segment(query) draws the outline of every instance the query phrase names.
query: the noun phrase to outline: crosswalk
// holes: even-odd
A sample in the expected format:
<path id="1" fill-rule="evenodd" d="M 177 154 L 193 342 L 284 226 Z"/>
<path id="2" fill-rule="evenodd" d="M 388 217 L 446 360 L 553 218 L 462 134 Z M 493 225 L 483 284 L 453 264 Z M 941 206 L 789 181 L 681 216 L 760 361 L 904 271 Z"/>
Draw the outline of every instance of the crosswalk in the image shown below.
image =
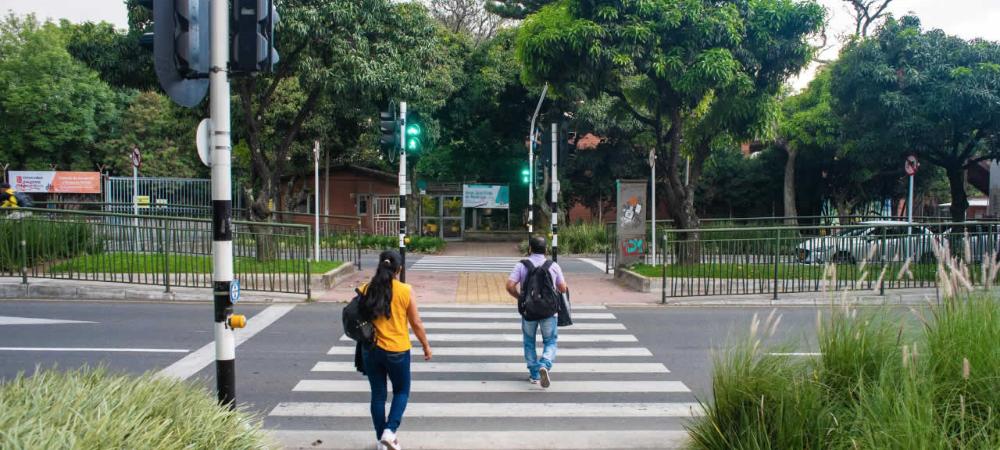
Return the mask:
<path id="1" fill-rule="evenodd" d="M 653 359 L 653 355 L 609 310 L 598 306 L 576 308 L 574 316 L 575 326 L 559 328 L 559 349 L 552 373 L 553 383 L 547 390 L 527 382 L 527 371 L 523 361 L 519 317 L 513 307 L 424 306 L 422 313 L 434 351 L 434 360 L 423 362 L 418 344 L 413 351 L 411 395 L 399 436 L 406 449 L 476 450 L 571 449 L 651 449 L 680 448 L 687 440 L 682 426 L 702 411 L 687 385 L 673 377 L 667 365 Z M 354 370 L 354 342 L 343 336 L 312 366 L 307 378 L 297 380 L 287 401 L 278 403 L 267 415 L 275 437 L 287 447 L 347 449 L 374 449 L 368 403 L 369 381 Z"/>
<path id="2" fill-rule="evenodd" d="M 424 272 L 476 272 L 499 273 L 508 273 L 524 258 L 508 257 L 492 257 L 436 256 L 421 256 L 407 271 Z"/>

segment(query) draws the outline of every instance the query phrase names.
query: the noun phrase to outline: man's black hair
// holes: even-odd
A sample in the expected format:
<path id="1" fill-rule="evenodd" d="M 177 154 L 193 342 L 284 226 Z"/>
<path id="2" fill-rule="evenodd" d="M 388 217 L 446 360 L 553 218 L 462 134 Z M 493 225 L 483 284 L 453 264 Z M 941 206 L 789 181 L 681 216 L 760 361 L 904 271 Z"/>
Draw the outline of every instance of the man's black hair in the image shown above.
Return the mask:
<path id="1" fill-rule="evenodd" d="M 546 239 L 540 236 L 536 236 L 529 239 L 529 249 L 531 254 L 546 254 Z"/>
<path id="2" fill-rule="evenodd" d="M 0 184 L 0 189 L 8 189 L 12 186 L 8 183 L 4 182 L 5 183 Z"/>

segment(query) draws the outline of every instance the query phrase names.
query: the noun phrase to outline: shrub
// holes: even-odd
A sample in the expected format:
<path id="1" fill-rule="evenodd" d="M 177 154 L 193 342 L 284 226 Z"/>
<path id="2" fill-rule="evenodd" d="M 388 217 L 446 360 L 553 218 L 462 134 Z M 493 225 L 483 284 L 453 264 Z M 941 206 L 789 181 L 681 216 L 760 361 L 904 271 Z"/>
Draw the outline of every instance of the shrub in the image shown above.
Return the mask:
<path id="1" fill-rule="evenodd" d="M 186 382 L 155 378 L 149 374 L 138 377 L 121 374 L 110 374 L 104 368 L 94 369 L 83 368 L 73 371 L 42 370 L 29 377 L 22 374 L 0 386 L 0 448 L 15 449 L 94 449 L 109 448 L 164 449 L 264 449 L 270 445 L 261 429 L 259 420 L 239 410 L 233 411 L 218 405 L 213 395 L 200 386 Z"/>
<path id="2" fill-rule="evenodd" d="M 0 271 L 9 272 L 17 272 L 23 263 L 30 267 L 49 262 L 87 254 L 95 254 L 104 251 L 103 243 L 93 224 L 73 221 L 57 221 L 48 219 L 29 217 L 14 220 L 3 216 L 0 220 Z M 26 245 L 22 251 L 21 245 L 22 238 Z"/>
<path id="3" fill-rule="evenodd" d="M 694 449 L 759 448 L 873 448 L 886 449 L 941 448 L 1000 449 L 1000 348 L 1000 304 L 994 294 L 978 294 L 949 301 L 944 307 L 930 307 L 930 318 L 917 311 L 918 320 L 901 320 L 885 309 L 863 312 L 836 307 L 826 318 L 818 317 L 820 358 L 803 360 L 770 355 L 782 349 L 764 349 L 756 335 L 774 326 L 754 324 L 749 339 L 716 358 L 711 401 L 705 404 L 706 415 L 688 426 Z"/>

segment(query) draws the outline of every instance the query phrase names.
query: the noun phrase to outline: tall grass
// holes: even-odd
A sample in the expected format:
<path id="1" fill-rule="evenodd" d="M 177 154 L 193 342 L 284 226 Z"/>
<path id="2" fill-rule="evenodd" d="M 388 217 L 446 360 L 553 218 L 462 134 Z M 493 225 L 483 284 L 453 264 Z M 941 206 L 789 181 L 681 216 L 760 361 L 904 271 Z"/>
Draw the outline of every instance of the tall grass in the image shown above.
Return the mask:
<path id="1" fill-rule="evenodd" d="M 0 386 L 0 449 L 263 449 L 272 446 L 261 429 L 259 420 L 242 411 L 234 411 L 218 406 L 213 395 L 200 386 L 185 382 L 153 378 L 150 374 L 138 377 L 110 373 L 104 369 L 81 369 L 70 371 L 42 370 L 29 377 L 22 374 Z"/>
<path id="2" fill-rule="evenodd" d="M 606 228 L 601 223 L 583 223 L 576 225 L 571 225 L 559 229 L 559 243 L 560 251 L 573 254 L 590 254 L 603 253 L 611 246 Z"/>
<path id="3" fill-rule="evenodd" d="M 705 405 L 706 415 L 688 426 L 694 449 L 945 449 L 999 449 L 1000 441 L 1000 298 L 995 291 L 974 291 L 967 280 L 969 271 L 958 258 L 952 256 L 945 245 L 936 250 L 939 262 L 939 282 L 948 296 L 942 305 L 932 305 L 903 314 L 887 309 L 859 310 L 837 305 L 816 315 L 819 358 L 801 359 L 771 355 L 785 350 L 762 344 L 764 333 L 772 334 L 778 323 L 773 314 L 761 323 L 755 316 L 749 335 L 715 357 L 712 395 Z M 989 285 L 997 272 L 991 267 L 981 268 Z"/>

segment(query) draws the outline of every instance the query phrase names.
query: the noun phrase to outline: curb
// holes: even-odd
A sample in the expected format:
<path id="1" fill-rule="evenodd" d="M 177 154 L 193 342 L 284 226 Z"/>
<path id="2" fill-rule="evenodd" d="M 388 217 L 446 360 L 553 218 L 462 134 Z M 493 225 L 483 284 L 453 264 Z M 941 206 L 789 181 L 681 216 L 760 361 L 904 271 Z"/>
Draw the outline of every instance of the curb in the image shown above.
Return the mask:
<path id="1" fill-rule="evenodd" d="M 188 303 L 212 303 L 211 288 L 179 288 L 167 293 L 160 288 L 142 288 L 131 285 L 110 283 L 84 282 L 77 280 L 47 280 L 43 283 L 26 284 L 5 282 L 0 283 L 0 300 L 99 300 Z M 258 292 L 247 292 L 241 298 L 239 303 L 303 303 L 307 301 L 304 295 Z"/>
<path id="2" fill-rule="evenodd" d="M 326 289 L 332 289 L 343 281 L 356 271 L 356 268 L 354 264 L 349 262 L 344 262 L 342 265 L 325 273 L 319 277 L 319 283 L 315 283 L 316 278 L 314 278 L 314 284 L 322 287 Z"/>
<path id="3" fill-rule="evenodd" d="M 616 283 L 626 288 L 637 292 L 648 293 L 652 291 L 652 278 L 647 277 L 627 269 L 621 268 L 614 271 L 614 279 Z"/>

